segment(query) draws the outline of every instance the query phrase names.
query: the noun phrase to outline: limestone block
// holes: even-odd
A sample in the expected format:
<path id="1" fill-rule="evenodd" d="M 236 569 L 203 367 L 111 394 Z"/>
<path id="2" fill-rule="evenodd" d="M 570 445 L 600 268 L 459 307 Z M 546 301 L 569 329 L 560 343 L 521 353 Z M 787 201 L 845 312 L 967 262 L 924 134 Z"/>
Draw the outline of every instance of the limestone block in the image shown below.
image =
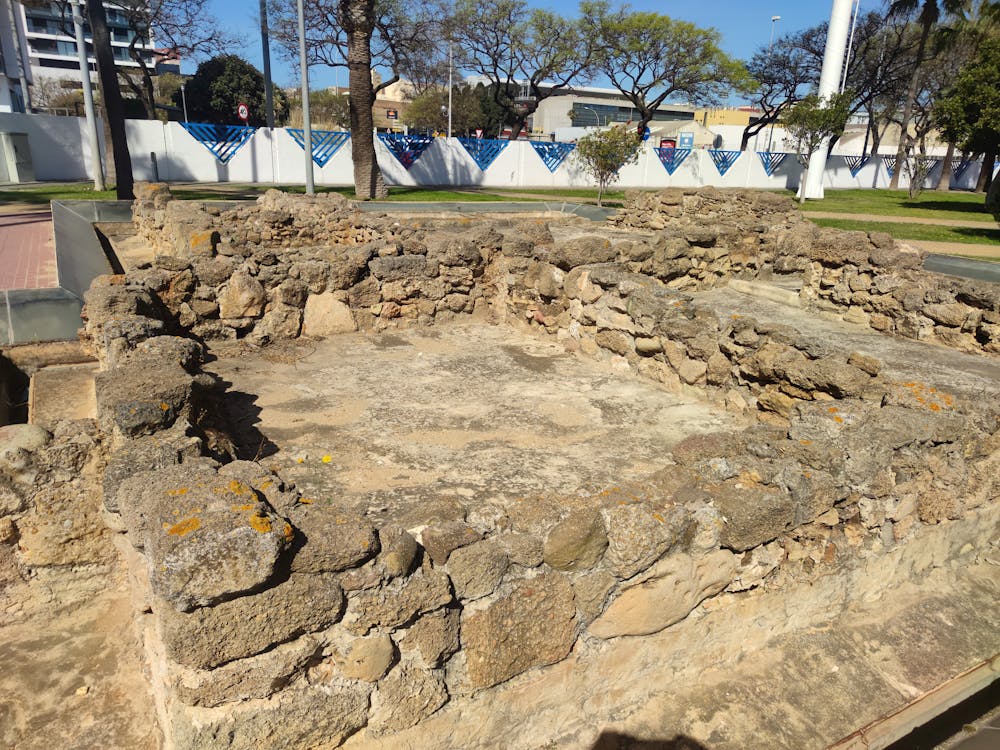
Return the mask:
<path id="1" fill-rule="evenodd" d="M 511 533 L 501 536 L 500 540 L 507 552 L 510 561 L 516 564 L 531 568 L 541 565 L 544 559 L 543 543 L 536 535 L 527 533 Z"/>
<path id="2" fill-rule="evenodd" d="M 612 589 L 617 582 L 616 578 L 605 571 L 597 569 L 586 573 L 576 578 L 573 582 L 576 602 L 580 619 L 583 624 L 587 625 L 604 611 L 607 598 Z"/>
<path id="3" fill-rule="evenodd" d="M 303 634 L 316 632 L 337 622 L 343 610 L 343 592 L 333 574 L 293 574 L 286 582 L 256 594 L 244 596 L 187 613 L 181 613 L 164 601 L 153 609 L 160 618 L 162 634 L 168 657 L 180 664 L 197 669 L 211 669 L 228 662 L 261 653 L 278 644 L 283 643 Z"/>
<path id="4" fill-rule="evenodd" d="M 725 550 L 718 550 L 705 557 L 697 558 L 686 555 L 674 555 L 661 561 L 644 576 L 644 581 L 623 591 L 609 606 L 606 611 L 589 626 L 588 631 L 593 636 L 604 639 L 627 635 L 646 635 L 658 632 L 683 619 L 703 600 L 723 590 L 730 582 L 736 570 L 737 556 Z"/>
<path id="5" fill-rule="evenodd" d="M 334 572 L 360 565 L 375 555 L 379 548 L 374 526 L 363 517 L 356 514 L 338 511 L 335 507 L 324 504 L 299 504 L 289 511 L 289 517 L 297 531 L 294 554 L 291 564 L 291 570 L 311 573 Z"/>
<path id="6" fill-rule="evenodd" d="M 608 239 L 596 236 L 584 236 L 556 243 L 550 250 L 548 254 L 548 260 L 556 266 L 566 271 L 582 265 L 611 262 L 617 258 L 617 252 Z"/>
<path id="7" fill-rule="evenodd" d="M 491 540 L 484 540 L 455 550 L 450 556 L 448 562 L 448 570 L 458 599 L 468 601 L 494 593 L 509 565 L 507 556 L 497 543 Z"/>
<path id="8" fill-rule="evenodd" d="M 427 667 L 437 667 L 459 649 L 459 610 L 454 608 L 444 608 L 422 616 L 409 628 L 403 632 L 399 646 L 404 650 L 417 650 Z"/>
<path id="9" fill-rule="evenodd" d="M 697 383 L 706 375 L 708 368 L 708 364 L 700 360 L 686 359 L 680 365 L 677 371 L 678 375 L 683 382 L 692 385 Z"/>
<path id="10" fill-rule="evenodd" d="M 391 638 L 387 635 L 377 635 L 369 637 L 348 639 L 343 645 L 331 646 L 332 659 L 341 674 L 349 679 L 372 683 L 377 681 L 387 672 L 395 657 L 395 648 Z"/>
<path id="11" fill-rule="evenodd" d="M 300 308 L 278 303 L 268 310 L 256 324 L 248 338 L 251 342 L 267 342 L 280 341 L 297 338 L 300 332 L 303 314 Z"/>
<path id="12" fill-rule="evenodd" d="M 319 685 L 279 692 L 270 703 L 251 702 L 237 707 L 228 706 L 210 711 L 187 708 L 175 703 L 170 718 L 174 745 L 185 750 L 259 750 L 263 748 L 304 748 L 337 747 L 349 736 L 365 725 L 368 715 L 370 687 L 356 683 L 350 686 Z"/>
<path id="13" fill-rule="evenodd" d="M 366 635 L 374 626 L 398 627 L 412 620 L 416 615 L 435 610 L 453 601 L 449 579 L 445 574 L 429 570 L 419 570 L 407 579 L 398 579 L 380 588 L 358 592 L 350 601 L 344 624 L 349 631 L 358 635 Z"/>
<path id="14" fill-rule="evenodd" d="M 749 479 L 737 478 L 712 487 L 711 491 L 715 504 L 723 519 L 723 526 L 720 537 L 721 546 L 738 551 L 743 551 L 772 540 L 792 526 L 795 518 L 795 504 L 791 495 L 775 488 L 758 484 Z"/>
<path id="15" fill-rule="evenodd" d="M 624 356 L 634 351 L 633 340 L 631 336 L 619 330 L 599 330 L 595 336 L 594 341 L 598 346 L 619 355 Z"/>
<path id="16" fill-rule="evenodd" d="M 618 579 L 627 579 L 644 570 L 665 554 L 678 539 L 684 514 L 677 508 L 655 508 L 644 501 L 615 506 L 606 511 L 606 519 L 608 546 L 605 556 L 605 565 Z"/>
<path id="17" fill-rule="evenodd" d="M 524 284 L 537 290 L 543 298 L 552 299 L 558 297 L 562 290 L 562 282 L 565 275 L 563 271 L 549 263 L 535 261 L 530 264 L 523 277 Z"/>
<path id="18" fill-rule="evenodd" d="M 421 532 L 420 540 L 432 560 L 439 565 L 445 564 L 452 552 L 460 547 L 479 541 L 481 534 L 471 527 L 459 521 L 436 524 L 428 527 Z"/>
<path id="19" fill-rule="evenodd" d="M 602 289 L 590 281 L 588 269 L 580 267 L 568 272 L 563 281 L 563 287 L 568 298 L 578 300 L 584 304 L 591 304 L 597 301 L 603 293 Z"/>
<path id="20" fill-rule="evenodd" d="M 412 726 L 436 711 L 448 701 L 448 695 L 442 676 L 437 672 L 423 669 L 415 664 L 404 662 L 397 666 L 378 686 L 372 696 L 371 717 L 368 726 L 369 733 L 376 737 Z"/>
<path id="21" fill-rule="evenodd" d="M 962 327 L 965 322 L 974 310 L 966 305 L 959 303 L 944 303 L 940 304 L 928 304 L 923 307 L 922 314 L 939 324 L 952 327 L 958 328 Z"/>
<path id="22" fill-rule="evenodd" d="M 368 266 L 373 276 L 383 281 L 398 281 L 403 279 L 437 275 L 437 264 L 431 263 L 424 257 L 413 255 L 405 256 L 398 256 L 376 257 L 368 262 Z"/>
<path id="23" fill-rule="evenodd" d="M 266 299 L 266 294 L 263 286 L 244 269 L 238 269 L 219 290 L 218 297 L 221 318 L 225 319 L 251 317 L 257 317 L 262 313 Z"/>
<path id="24" fill-rule="evenodd" d="M 575 604 L 572 586 L 562 574 L 548 573 L 517 583 L 508 594 L 481 610 L 473 612 L 466 610 L 461 625 L 463 650 L 467 658 L 467 674 L 470 687 L 477 689 L 493 686 L 533 667 L 556 663 L 568 654 L 575 639 Z"/>
<path id="25" fill-rule="evenodd" d="M 322 294 L 314 294 L 309 296 L 305 304 L 302 326 L 302 333 L 307 336 L 320 337 L 356 331 L 358 326 L 348 305 L 337 299 L 333 291 Z"/>
<path id="26" fill-rule="evenodd" d="M 420 547 L 412 535 L 401 529 L 388 527 L 383 527 L 378 530 L 381 549 L 379 559 L 390 578 L 408 575 L 419 557 Z"/>
<path id="27" fill-rule="evenodd" d="M 608 545 L 608 537 L 601 514 L 596 509 L 573 510 L 549 532 L 544 545 L 544 560 L 549 566 L 558 570 L 577 571 L 592 568 L 601 558 Z"/>

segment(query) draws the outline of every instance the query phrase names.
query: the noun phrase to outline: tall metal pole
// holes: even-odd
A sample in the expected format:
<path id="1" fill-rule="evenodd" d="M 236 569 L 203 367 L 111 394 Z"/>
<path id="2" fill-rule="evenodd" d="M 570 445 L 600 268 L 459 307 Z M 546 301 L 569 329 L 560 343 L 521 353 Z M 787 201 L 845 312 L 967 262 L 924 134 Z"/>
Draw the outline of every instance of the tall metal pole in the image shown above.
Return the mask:
<path id="1" fill-rule="evenodd" d="M 16 22 L 13 0 L 8 0 L 7 4 L 7 8 L 10 26 L 11 27 L 20 85 L 26 113 L 32 113 L 33 108 L 32 104 L 31 95 L 24 64 L 19 30 L 19 26 Z"/>
<path id="2" fill-rule="evenodd" d="M 771 59 L 773 44 L 773 40 L 776 22 L 781 20 L 781 16 L 776 15 L 771 16 L 771 30 L 769 39 L 768 54 L 768 65 L 770 66 L 774 63 Z M 775 122 L 772 120 L 769 131 L 767 146 L 767 152 L 771 152 Z"/>
<path id="3" fill-rule="evenodd" d="M 307 195 L 314 195 L 315 191 L 313 179 L 312 137 L 309 103 L 308 69 L 306 54 L 304 10 L 303 0 L 297 0 L 297 4 L 299 31 L 299 43 L 301 79 L 304 139 L 305 165 L 305 187 Z"/>
<path id="4" fill-rule="evenodd" d="M 189 122 L 188 121 L 188 113 L 186 103 L 186 99 L 185 84 L 182 83 L 180 87 L 182 98 L 182 102 L 183 114 L 185 123 Z"/>
<path id="5" fill-rule="evenodd" d="M 91 151 L 91 160 L 95 191 L 101 191 L 105 189 L 104 177 L 93 97 L 89 65 L 83 28 L 82 7 L 83 0 L 73 0 L 72 15 L 74 25 L 84 102 L 84 106 Z"/>
<path id="6" fill-rule="evenodd" d="M 265 92 L 265 112 L 266 124 L 268 128 L 274 128 L 274 108 L 269 47 L 269 34 L 266 4 L 266 0 L 260 0 L 259 6 L 263 61 L 263 71 Z"/>
<path id="7" fill-rule="evenodd" d="M 452 123 L 453 101 L 453 49 L 452 42 L 449 41 L 449 70 L 448 93 L 448 120 L 447 137 L 452 138 Z"/>
<path id="8" fill-rule="evenodd" d="M 850 25 L 852 0 L 833 0 L 826 44 L 818 91 L 818 95 L 821 100 L 827 100 L 837 93 L 842 69 L 844 63 L 845 49 Z M 829 139 L 824 139 L 818 150 L 811 155 L 807 172 L 805 185 L 800 187 L 806 199 L 820 199 L 824 197 L 823 179 L 827 158 Z"/>
<path id="9" fill-rule="evenodd" d="M 848 43 L 845 61 L 844 61 L 842 77 L 839 90 L 842 94 L 845 90 L 849 67 L 853 50 L 853 43 L 860 6 L 860 0 L 855 0 L 855 5 L 853 13 Z"/>

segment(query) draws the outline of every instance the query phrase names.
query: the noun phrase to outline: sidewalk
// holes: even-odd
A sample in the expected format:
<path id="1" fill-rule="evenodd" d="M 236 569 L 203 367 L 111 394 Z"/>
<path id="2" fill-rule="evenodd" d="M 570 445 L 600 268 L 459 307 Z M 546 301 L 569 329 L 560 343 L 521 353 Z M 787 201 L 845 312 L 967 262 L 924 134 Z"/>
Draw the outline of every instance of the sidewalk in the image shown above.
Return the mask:
<path id="1" fill-rule="evenodd" d="M 46 211 L 22 211 L 14 213 L 0 213 L 0 290 L 51 288 L 58 286 L 58 282 L 51 212 Z"/>
<path id="2" fill-rule="evenodd" d="M 817 211 L 805 209 L 800 213 L 807 218 L 840 219 L 857 221 L 916 224 L 968 228 L 985 229 L 1000 228 L 1000 223 L 992 220 L 979 221 L 971 220 L 959 220 L 901 216 L 856 214 L 839 212 Z"/>

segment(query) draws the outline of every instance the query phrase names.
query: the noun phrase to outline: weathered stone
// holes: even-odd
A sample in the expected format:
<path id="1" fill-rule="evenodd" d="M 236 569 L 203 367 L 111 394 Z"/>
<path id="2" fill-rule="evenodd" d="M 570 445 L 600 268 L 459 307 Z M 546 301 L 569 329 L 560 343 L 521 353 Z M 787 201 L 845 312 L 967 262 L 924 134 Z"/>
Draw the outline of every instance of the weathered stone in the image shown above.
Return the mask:
<path id="1" fill-rule="evenodd" d="M 433 561 L 439 565 L 445 564 L 452 552 L 460 547 L 471 544 L 481 539 L 481 534 L 465 523 L 456 521 L 433 525 L 426 528 L 421 532 L 420 541 Z"/>
<path id="2" fill-rule="evenodd" d="M 544 545 L 544 560 L 549 566 L 559 570 L 576 571 L 589 569 L 599 561 L 608 545 L 608 537 L 601 514 L 595 510 L 574 510 L 550 530 Z"/>
<path id="3" fill-rule="evenodd" d="M 597 569 L 586 573 L 574 579 L 573 583 L 575 598 L 580 620 L 583 625 L 587 625 L 603 612 L 609 594 L 617 582 L 616 578 L 605 571 Z"/>
<path id="4" fill-rule="evenodd" d="M 224 747 L 230 750 L 258 750 L 262 748 L 304 748 L 337 747 L 349 736 L 365 725 L 368 717 L 369 689 L 355 685 L 348 686 L 324 685 L 281 691 L 270 704 L 249 703 L 244 707 L 228 707 L 207 714 L 202 711 L 190 715 L 180 707 L 175 707 L 171 720 L 173 740 L 176 746 L 191 750 L 215 750 Z"/>
<path id="5" fill-rule="evenodd" d="M 686 555 L 674 555 L 661 561 L 643 577 L 643 581 L 623 591 L 589 627 L 587 632 L 596 637 L 605 639 L 627 635 L 646 635 L 658 632 L 683 619 L 703 600 L 723 590 L 731 581 L 738 565 L 736 556 L 725 550 L 718 550 L 706 557 L 696 558 Z"/>
<path id="6" fill-rule="evenodd" d="M 381 549 L 379 560 L 390 578 L 405 576 L 412 570 L 419 557 L 420 547 L 412 535 L 401 529 L 389 527 L 384 527 L 378 530 Z"/>
<path id="7" fill-rule="evenodd" d="M 262 318 L 257 322 L 251 334 L 246 338 L 255 343 L 264 343 L 297 338 L 301 328 L 303 314 L 301 308 L 283 304 L 276 304 L 264 314 Z"/>
<path id="8" fill-rule="evenodd" d="M 437 667 L 459 650 L 459 609 L 445 608 L 422 616 L 403 633 L 400 647 L 405 650 L 417 650 L 427 667 Z"/>
<path id="9" fill-rule="evenodd" d="M 528 533 L 512 533 L 503 535 L 499 540 L 507 551 L 508 557 L 512 563 L 530 568 L 540 566 L 544 559 L 543 543 L 536 535 Z"/>
<path id="10" fill-rule="evenodd" d="M 156 432 L 180 419 L 192 422 L 204 396 L 214 385 L 214 381 L 207 375 L 190 375 L 179 365 L 164 364 L 158 367 L 148 366 L 144 363 L 129 365 L 98 373 L 95 379 L 98 421 L 106 433 L 131 437 Z"/>
<path id="11" fill-rule="evenodd" d="M 372 696 L 371 716 L 368 726 L 369 733 L 373 736 L 379 736 L 412 726 L 436 711 L 448 701 L 448 694 L 441 675 L 421 668 L 414 664 L 404 662 L 397 666 L 378 686 Z"/>
<path id="12" fill-rule="evenodd" d="M 268 697 L 285 688 L 313 662 L 321 649 L 321 643 L 314 637 L 304 636 L 290 643 L 280 645 L 262 654 L 238 660 L 209 671 L 197 670 L 171 665 L 172 684 L 178 698 L 186 704 L 196 706 L 213 707 L 228 703 Z"/>
<path id="13" fill-rule="evenodd" d="M 636 502 L 612 507 L 606 511 L 608 548 L 605 554 L 605 565 L 617 578 L 626 579 L 649 567 L 675 543 L 680 533 L 684 514 L 678 508 L 655 508 L 645 502 Z"/>
<path id="14" fill-rule="evenodd" d="M 343 647 L 331 647 L 332 659 L 343 675 L 349 679 L 372 683 L 377 681 L 387 672 L 395 657 L 395 648 L 391 638 L 387 635 L 377 635 L 369 637 L 349 639 Z"/>
<path id="15" fill-rule="evenodd" d="M 217 297 L 220 310 L 220 317 L 224 319 L 251 317 L 257 317 L 262 314 L 267 295 L 261 284 L 244 269 L 238 269 L 220 289 Z"/>
<path id="16" fill-rule="evenodd" d="M 261 653 L 277 644 L 287 642 L 300 635 L 318 631 L 339 621 L 343 608 L 343 593 L 334 575 L 293 574 L 287 581 L 254 595 L 244 596 L 183 614 L 165 602 L 153 610 L 159 615 L 167 655 L 180 664 L 197 669 L 211 669 L 228 662 Z"/>
<path id="17" fill-rule="evenodd" d="M 795 516 L 794 501 L 790 495 L 775 488 L 759 485 L 751 479 L 733 479 L 710 489 L 715 504 L 724 520 L 720 540 L 722 546 L 739 552 L 770 541 L 792 526 Z"/>
<path id="18" fill-rule="evenodd" d="M 464 613 L 461 626 L 463 647 L 467 658 L 467 671 L 470 688 L 478 689 L 493 686 L 533 667 L 551 664 L 564 658 L 569 652 L 575 639 L 575 603 L 571 585 L 562 574 L 550 573 L 516 583 L 507 595 L 479 611 Z"/>
<path id="19" fill-rule="evenodd" d="M 436 264 L 429 263 L 427 259 L 421 256 L 409 255 L 405 256 L 391 256 L 374 258 L 368 262 L 368 266 L 373 276 L 383 281 L 398 281 L 404 279 L 436 275 Z"/>
<path id="20" fill-rule="evenodd" d="M 357 331 L 357 325 L 350 309 L 344 302 L 336 298 L 333 292 L 322 294 L 316 294 L 309 296 L 305 304 L 302 326 L 303 335 L 321 337 Z"/>
<path id="21" fill-rule="evenodd" d="M 450 556 L 448 562 L 448 570 L 458 599 L 467 601 L 480 598 L 494 592 L 500 583 L 509 565 L 509 560 L 497 543 L 491 540 L 484 540 L 455 550 Z"/>
<path id="22" fill-rule="evenodd" d="M 961 327 L 973 312 L 973 309 L 961 303 L 946 304 L 929 304 L 924 306 L 922 312 L 925 316 L 942 325 L 954 327 Z"/>
<path id="23" fill-rule="evenodd" d="M 878 375 L 882 366 L 882 362 L 874 357 L 869 356 L 858 352 L 852 352 L 849 356 L 847 362 L 851 365 L 874 377 Z"/>
<path id="24" fill-rule="evenodd" d="M 700 360 L 686 359 L 680 365 L 677 369 L 677 374 L 683 382 L 692 385 L 697 383 L 704 378 L 708 370 L 708 366 L 706 362 Z"/>
<path id="25" fill-rule="evenodd" d="M 523 277 L 525 285 L 536 289 L 542 297 L 552 299 L 560 296 L 564 272 L 552 264 L 541 262 L 532 262 L 529 266 Z"/>
<path id="26" fill-rule="evenodd" d="M 563 286 L 566 296 L 571 299 L 578 299 L 584 304 L 591 304 L 597 301 L 603 293 L 602 289 L 590 281 L 590 271 L 585 267 L 578 267 L 567 273 L 563 280 Z"/>
<path id="27" fill-rule="evenodd" d="M 323 572 L 335 572 L 360 565 L 375 555 L 379 549 L 375 530 L 372 524 L 359 515 L 339 511 L 334 507 L 324 504 L 299 504 L 288 514 L 297 532 L 291 566 L 292 571 L 316 573 Z"/>
<path id="28" fill-rule="evenodd" d="M 357 593 L 350 601 L 344 624 L 349 631 L 358 635 L 365 635 L 375 626 L 394 627 L 403 625 L 419 614 L 432 611 L 450 603 L 453 599 L 449 579 L 442 573 L 424 569 L 418 571 L 406 579 L 398 579 L 380 588 Z"/>
<path id="29" fill-rule="evenodd" d="M 576 267 L 591 264 L 611 262 L 617 258 L 617 251 L 606 238 L 594 236 L 585 236 L 557 243 L 551 248 L 548 254 L 548 261 L 566 272 Z"/>

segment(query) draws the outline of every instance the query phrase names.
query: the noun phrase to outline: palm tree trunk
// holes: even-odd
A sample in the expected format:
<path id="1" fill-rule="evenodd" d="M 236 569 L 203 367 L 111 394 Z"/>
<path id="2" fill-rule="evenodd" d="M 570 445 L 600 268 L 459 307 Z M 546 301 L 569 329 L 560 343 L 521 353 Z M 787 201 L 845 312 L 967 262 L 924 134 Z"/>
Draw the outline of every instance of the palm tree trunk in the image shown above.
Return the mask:
<path id="1" fill-rule="evenodd" d="M 105 111 L 111 136 L 116 178 L 116 191 L 118 200 L 133 200 L 133 179 L 130 155 L 126 138 L 124 108 L 112 53 L 110 35 L 108 31 L 105 8 L 101 0 L 88 0 L 86 6 L 92 34 L 94 52 Z"/>
<path id="2" fill-rule="evenodd" d="M 370 44 L 374 23 L 374 0 L 340 0 L 345 30 L 348 36 L 349 100 L 351 139 L 356 198 L 363 200 L 385 197 L 388 193 L 375 155 L 374 138 L 373 106 L 375 97 L 371 77 L 371 55 Z"/>
<path id="3" fill-rule="evenodd" d="M 955 143 L 948 142 L 946 154 L 942 162 L 942 167 L 936 189 L 940 191 L 946 191 L 950 190 L 950 186 L 952 174 L 955 148 Z"/>

